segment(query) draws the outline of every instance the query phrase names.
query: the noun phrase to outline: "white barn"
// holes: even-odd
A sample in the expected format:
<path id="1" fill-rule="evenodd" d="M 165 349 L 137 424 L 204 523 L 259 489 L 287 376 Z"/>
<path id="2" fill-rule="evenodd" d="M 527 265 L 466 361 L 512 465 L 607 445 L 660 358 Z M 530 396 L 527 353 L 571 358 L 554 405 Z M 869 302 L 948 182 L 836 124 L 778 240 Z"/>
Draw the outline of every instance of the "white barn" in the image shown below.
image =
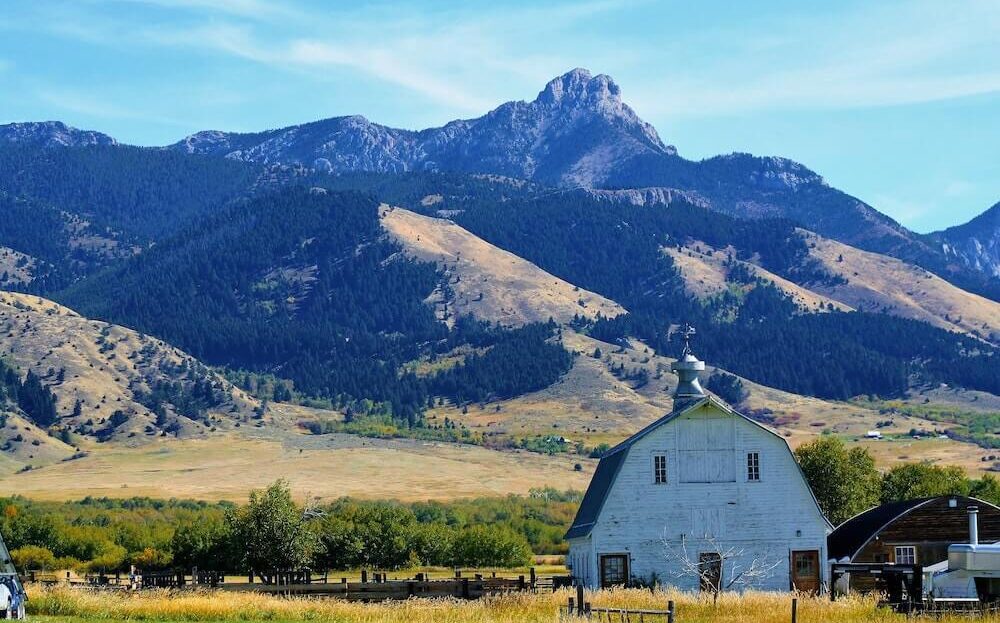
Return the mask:
<path id="1" fill-rule="evenodd" d="M 686 344 L 682 358 L 671 367 L 680 376 L 674 410 L 607 452 L 599 464 L 567 536 L 570 545 L 567 562 L 575 582 L 592 589 L 653 580 L 687 590 L 722 588 L 774 590 L 821 590 L 827 585 L 827 536 L 833 528 L 822 513 L 785 439 L 774 431 L 738 413 L 720 399 L 705 394 L 698 381 L 698 371 L 705 369 Z"/>

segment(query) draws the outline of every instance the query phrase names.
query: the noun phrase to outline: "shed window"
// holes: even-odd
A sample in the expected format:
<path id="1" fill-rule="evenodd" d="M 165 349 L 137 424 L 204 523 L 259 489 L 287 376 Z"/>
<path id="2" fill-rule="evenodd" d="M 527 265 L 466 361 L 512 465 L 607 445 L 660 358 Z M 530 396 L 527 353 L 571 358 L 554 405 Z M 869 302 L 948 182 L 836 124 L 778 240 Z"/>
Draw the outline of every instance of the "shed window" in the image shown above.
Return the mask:
<path id="1" fill-rule="evenodd" d="M 916 564 L 916 550 L 915 546 L 897 546 L 895 549 L 895 564 L 901 564 L 912 565 Z"/>
<path id="2" fill-rule="evenodd" d="M 667 458 L 665 454 L 657 454 L 653 456 L 653 466 L 654 484 L 667 484 Z"/>
<path id="3" fill-rule="evenodd" d="M 759 452 L 749 452 L 747 455 L 747 481 L 760 481 L 760 461 Z"/>

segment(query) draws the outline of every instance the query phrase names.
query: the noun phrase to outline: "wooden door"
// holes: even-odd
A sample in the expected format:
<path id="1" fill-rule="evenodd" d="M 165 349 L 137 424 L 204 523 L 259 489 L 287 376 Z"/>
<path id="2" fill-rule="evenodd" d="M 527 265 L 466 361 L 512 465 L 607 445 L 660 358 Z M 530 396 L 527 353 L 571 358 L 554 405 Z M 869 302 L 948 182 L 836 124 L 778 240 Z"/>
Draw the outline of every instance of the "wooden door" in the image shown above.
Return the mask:
<path id="1" fill-rule="evenodd" d="M 820 571 L 819 550 L 802 550 L 791 552 L 791 579 L 792 589 L 800 591 L 818 593 L 820 589 Z"/>
<path id="2" fill-rule="evenodd" d="M 628 555 L 624 554 L 608 554 L 600 556 L 600 572 L 601 588 L 607 588 L 615 586 L 626 586 L 628 578 Z"/>
<path id="3" fill-rule="evenodd" d="M 718 593 L 721 589 L 722 579 L 722 559 L 720 554 L 716 552 L 710 553 L 701 553 L 699 556 L 699 587 L 701 591 L 706 592 Z"/>

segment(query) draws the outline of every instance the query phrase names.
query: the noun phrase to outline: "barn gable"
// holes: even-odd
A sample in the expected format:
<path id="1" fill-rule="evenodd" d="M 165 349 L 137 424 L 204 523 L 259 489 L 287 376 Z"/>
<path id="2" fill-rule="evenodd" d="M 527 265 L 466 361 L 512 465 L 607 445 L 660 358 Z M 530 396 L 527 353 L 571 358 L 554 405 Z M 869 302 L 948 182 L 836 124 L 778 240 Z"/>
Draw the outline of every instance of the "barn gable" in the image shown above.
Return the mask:
<path id="1" fill-rule="evenodd" d="M 775 431 L 743 415 L 715 396 L 706 396 L 697 400 L 684 402 L 680 408 L 657 420 L 608 451 L 600 461 L 573 523 L 566 535 L 566 539 L 575 539 L 587 536 L 597 521 L 629 451 L 655 431 L 672 422 L 676 425 L 676 436 L 679 452 L 671 471 L 676 470 L 679 481 L 688 483 L 705 482 L 731 482 L 736 480 L 735 465 L 729 458 L 735 446 L 736 422 L 745 422 L 779 440 L 790 455 L 791 450 L 782 436 Z M 832 528 L 823 515 L 811 489 L 806 485 L 817 513 Z M 805 476 L 799 469 L 798 474 L 805 483 Z"/>

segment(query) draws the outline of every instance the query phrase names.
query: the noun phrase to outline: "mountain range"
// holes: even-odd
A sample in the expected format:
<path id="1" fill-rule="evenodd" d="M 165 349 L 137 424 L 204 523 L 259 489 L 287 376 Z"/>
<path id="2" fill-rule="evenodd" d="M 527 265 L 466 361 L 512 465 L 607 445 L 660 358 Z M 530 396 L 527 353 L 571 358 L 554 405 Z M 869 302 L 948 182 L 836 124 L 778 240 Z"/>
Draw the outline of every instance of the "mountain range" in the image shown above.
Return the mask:
<path id="1" fill-rule="evenodd" d="M 493 448 L 549 449 L 553 427 L 584 445 L 614 440 L 670 406 L 662 391 L 673 329 L 686 321 L 700 326 L 699 353 L 717 369 L 710 386 L 797 439 L 826 428 L 846 434 L 887 421 L 882 412 L 890 399 L 927 416 L 893 425 L 923 431 L 944 425 L 955 443 L 1000 444 L 990 420 L 1000 400 L 999 204 L 966 224 L 928 235 L 914 233 L 790 159 L 735 154 L 688 161 L 634 113 L 611 78 L 576 69 L 549 82 L 532 102 L 509 102 L 480 117 L 419 131 L 393 129 L 354 115 L 250 134 L 203 131 L 167 147 L 136 147 L 55 121 L 0 125 L 0 288 L 11 291 L 0 319 L 0 347 L 54 393 L 56 424 L 7 401 L 13 427 L 41 420 L 50 432 L 83 444 L 272 431 L 286 444 L 289 428 L 471 442 Z M 73 449 L 63 441 L 48 454 L 65 457 Z M 110 396 L 120 416 L 104 415 Z"/>
<path id="2" fill-rule="evenodd" d="M 279 129 L 243 134 L 211 130 L 198 132 L 168 147 L 185 153 L 215 156 L 262 165 L 293 164 L 326 173 L 444 171 L 498 175 L 528 180 L 552 187 L 622 192 L 632 201 L 664 202 L 677 195 L 739 218 L 786 218 L 808 225 L 815 232 L 869 251 L 885 253 L 922 266 L 966 288 L 996 299 L 1000 291 L 993 278 L 997 269 L 997 221 L 987 213 L 959 228 L 928 235 L 916 234 L 864 202 L 826 184 L 822 177 L 802 164 L 784 158 L 735 153 L 694 162 L 684 158 L 622 100 L 620 87 L 608 76 L 575 69 L 550 81 L 532 102 L 508 102 L 479 118 L 453 121 L 441 127 L 415 131 L 386 127 L 359 116 L 338 117 Z M 47 145 L 110 145 L 116 141 L 100 133 L 76 130 L 57 122 L 0 126 L 0 140 Z"/>

